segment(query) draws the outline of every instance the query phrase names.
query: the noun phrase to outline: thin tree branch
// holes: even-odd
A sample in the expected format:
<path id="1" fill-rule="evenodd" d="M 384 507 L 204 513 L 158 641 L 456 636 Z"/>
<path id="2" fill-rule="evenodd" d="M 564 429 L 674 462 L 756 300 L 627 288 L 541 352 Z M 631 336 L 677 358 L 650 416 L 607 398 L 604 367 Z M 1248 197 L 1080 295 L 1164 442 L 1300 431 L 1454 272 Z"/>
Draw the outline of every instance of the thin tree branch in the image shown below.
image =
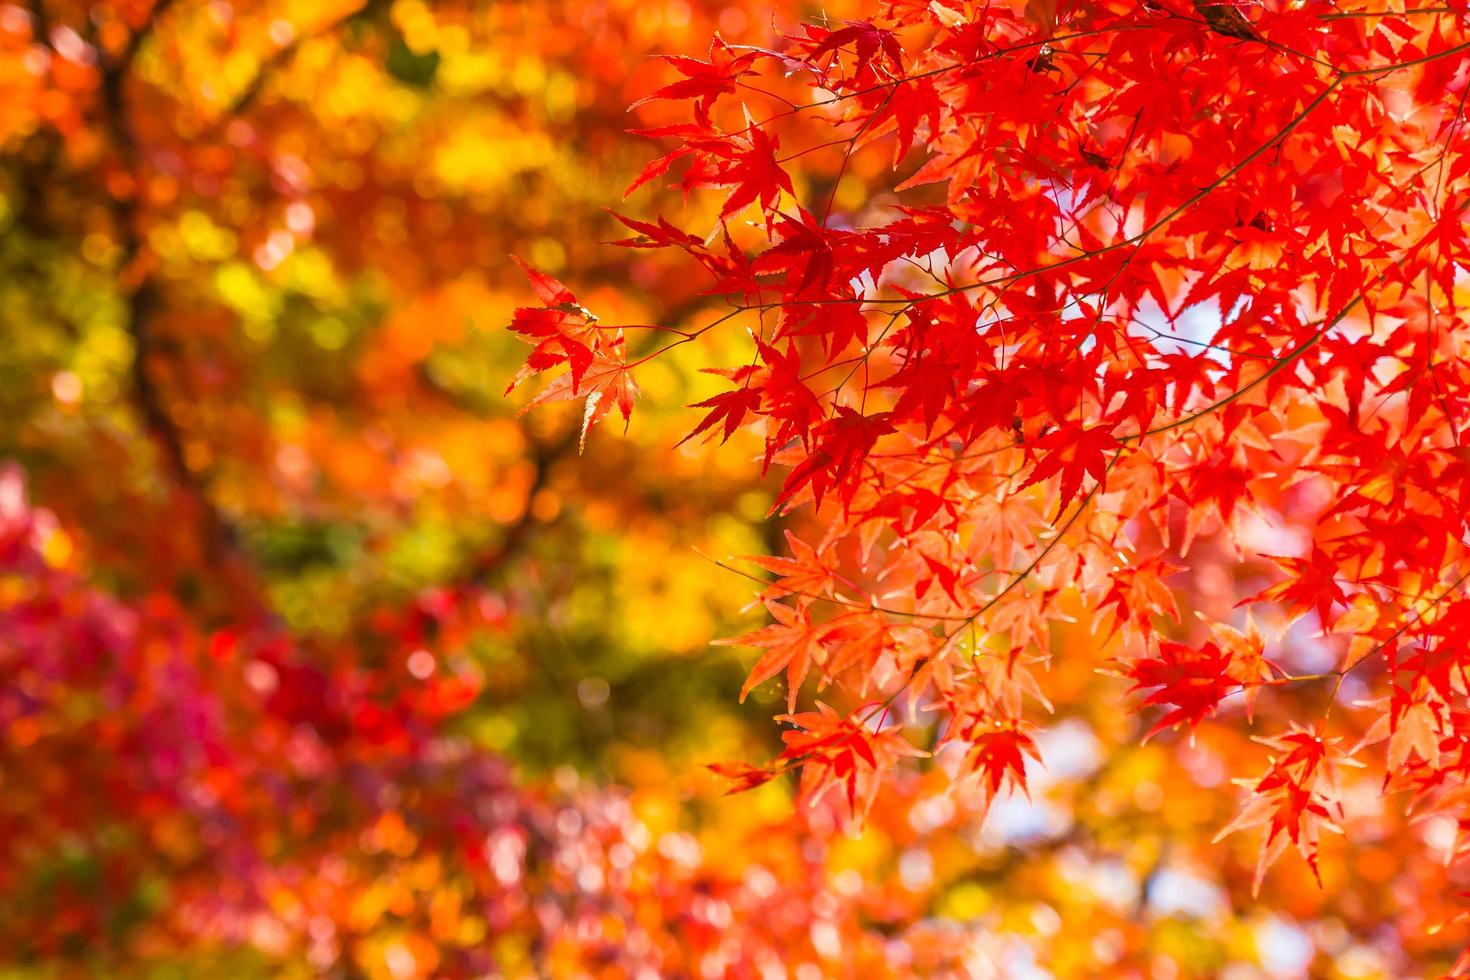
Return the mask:
<path id="1" fill-rule="evenodd" d="M 128 102 L 127 87 L 132 63 L 172 0 L 159 0 L 147 22 L 134 33 L 120 55 L 102 65 L 100 84 L 103 124 L 122 169 L 133 179 L 130 192 L 111 196 L 111 209 L 121 256 L 118 263 L 119 277 L 126 289 L 124 326 L 135 347 L 130 367 L 133 399 L 147 431 L 161 458 L 168 480 L 192 510 L 202 548 L 208 561 L 226 577 L 230 589 L 259 610 L 259 589 L 252 567 L 242 547 L 237 529 L 212 501 L 202 481 L 188 463 L 184 433 L 172 415 L 152 364 L 163 356 L 156 328 L 156 315 L 162 303 L 158 283 L 149 269 L 139 225 L 143 157 Z"/>

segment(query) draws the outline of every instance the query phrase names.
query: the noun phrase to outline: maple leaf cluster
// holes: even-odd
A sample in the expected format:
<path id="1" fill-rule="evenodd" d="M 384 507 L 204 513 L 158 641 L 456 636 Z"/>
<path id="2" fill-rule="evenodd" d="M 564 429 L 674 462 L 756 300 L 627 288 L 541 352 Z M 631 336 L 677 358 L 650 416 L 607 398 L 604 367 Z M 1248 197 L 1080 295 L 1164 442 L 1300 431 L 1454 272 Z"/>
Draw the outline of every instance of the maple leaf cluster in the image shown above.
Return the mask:
<path id="1" fill-rule="evenodd" d="M 781 674 L 787 687 L 787 749 L 771 767 L 724 765 L 741 789 L 799 768 L 805 799 L 839 788 L 856 817 L 895 771 L 932 764 L 990 795 L 1024 790 L 1037 755 L 1031 732 L 1049 716 L 1048 669 L 1068 659 L 1131 679 L 1141 737 L 1212 724 L 1241 724 L 1279 692 L 1317 714 L 1259 739 L 1270 754 L 1229 831 L 1264 827 L 1258 877 L 1291 844 L 1317 869 L 1320 832 L 1343 824 L 1341 772 L 1378 765 L 1391 805 L 1466 823 L 1470 754 L 1465 754 L 1470 452 L 1462 443 L 1470 398 L 1470 327 L 1465 314 L 1470 162 L 1464 131 L 1470 36 L 1463 4 L 1403 10 L 1360 4 L 890 1 L 863 21 L 797 27 L 772 49 L 715 41 L 706 60 L 670 58 L 679 77 L 640 105 L 679 120 L 639 130 L 666 147 L 629 190 L 660 180 L 710 202 L 703 225 L 622 218 L 638 234 L 622 245 L 682 251 L 728 311 L 645 356 L 743 327 L 751 338 L 745 363 L 717 366 L 729 389 L 700 403 L 695 435 L 758 439 L 764 466 L 783 474 L 774 509 L 808 529 L 784 557 L 751 559 L 774 577 L 759 592 L 773 622 L 733 642 L 760 650 L 741 698 Z M 547 391 L 576 392 L 586 370 L 581 311 L 568 320 L 540 312 L 543 359 L 574 363 Z M 811 154 L 836 160 L 835 181 L 801 181 L 791 162 Z M 807 102 L 772 96 L 762 83 L 786 75 L 808 80 Z M 548 308 L 572 302 L 532 273 Z M 871 176 L 865 194 L 843 193 L 855 169 Z M 1458 837 L 1442 857 L 1459 868 L 1468 852 Z M 795 710 L 813 688 L 826 690 L 815 712 Z M 589 390 L 588 420 L 604 410 L 601 390 Z"/>

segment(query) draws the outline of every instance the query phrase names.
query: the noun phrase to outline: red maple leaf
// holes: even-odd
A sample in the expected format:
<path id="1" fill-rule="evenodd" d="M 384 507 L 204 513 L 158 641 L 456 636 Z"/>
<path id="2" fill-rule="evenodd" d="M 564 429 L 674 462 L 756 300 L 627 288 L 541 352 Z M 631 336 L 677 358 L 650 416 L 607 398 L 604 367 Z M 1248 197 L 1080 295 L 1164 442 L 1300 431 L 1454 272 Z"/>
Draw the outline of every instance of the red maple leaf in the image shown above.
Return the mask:
<path id="1" fill-rule="evenodd" d="M 978 730 L 966 735 L 971 747 L 966 758 L 966 769 L 979 775 L 993 798 L 1008 783 L 1028 796 L 1025 760 L 1028 756 L 1039 763 L 1042 759 L 1031 734 L 1035 727 L 1024 722 L 996 720 L 987 726 L 982 723 L 976 726 Z"/>
<path id="2" fill-rule="evenodd" d="M 1119 442 L 1105 426 L 1086 428 L 1070 425 L 1056 429 L 1036 441 L 1035 449 L 1043 451 L 1031 473 L 1021 485 L 1022 489 L 1060 473 L 1059 516 L 1079 491 L 1084 475 L 1091 475 L 1099 487 L 1106 478 L 1109 457 L 1119 448 Z"/>
<path id="3" fill-rule="evenodd" d="M 1177 642 L 1162 640 L 1157 657 L 1138 659 L 1128 666 L 1127 674 L 1135 682 L 1132 691 L 1157 688 L 1143 700 L 1143 705 L 1167 705 L 1172 706 L 1144 736 L 1145 742 L 1163 729 L 1186 723 L 1193 729 L 1203 720 L 1214 715 L 1221 700 L 1239 686 L 1228 674 L 1232 657 L 1212 642 L 1197 649 Z"/>
<path id="4" fill-rule="evenodd" d="M 755 74 L 752 65 L 766 53 L 752 48 L 736 49 L 717 35 L 712 39 L 708 62 L 681 55 L 658 55 L 660 59 L 672 65 L 684 78 L 664 86 L 653 93 L 632 103 L 630 110 L 656 100 L 694 100 L 696 116 L 703 124 L 708 125 L 708 113 L 719 96 L 736 92 L 740 79 Z"/>

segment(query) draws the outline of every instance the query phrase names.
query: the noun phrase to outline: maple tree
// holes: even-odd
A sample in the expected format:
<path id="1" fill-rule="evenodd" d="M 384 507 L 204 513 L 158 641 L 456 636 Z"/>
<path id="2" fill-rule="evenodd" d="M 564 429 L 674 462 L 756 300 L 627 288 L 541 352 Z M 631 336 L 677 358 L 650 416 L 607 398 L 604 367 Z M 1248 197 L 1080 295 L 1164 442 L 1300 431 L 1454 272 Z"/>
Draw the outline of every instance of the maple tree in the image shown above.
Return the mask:
<path id="1" fill-rule="evenodd" d="M 941 770 L 962 796 L 1026 790 L 1035 726 L 1076 707 L 1049 693 L 1052 674 L 1078 666 L 1126 677 L 1143 738 L 1220 739 L 1219 728 L 1247 729 L 1261 749 L 1228 758 L 1246 793 L 1220 834 L 1259 842 L 1252 894 L 1291 845 L 1330 892 L 1357 905 L 1351 884 L 1325 881 L 1323 829 L 1345 835 L 1336 859 L 1366 836 L 1389 840 L 1403 882 L 1416 862 L 1440 869 L 1401 893 L 1400 923 L 1431 935 L 1462 915 L 1451 906 L 1421 921 L 1428 895 L 1465 891 L 1465 740 L 1467 567 L 1462 422 L 1467 406 L 1465 295 L 1467 156 L 1462 131 L 1470 62 L 1465 5 L 1154 2 L 891 2 L 849 21 L 791 26 L 775 46 L 715 39 L 706 58 L 670 57 L 677 79 L 644 98 L 640 134 L 667 147 L 631 183 L 628 200 L 659 181 L 712 203 L 696 225 L 628 215 L 626 246 L 680 252 L 726 309 L 703 321 L 663 318 L 664 341 L 630 350 L 627 326 L 570 303 L 565 287 L 536 278 L 544 304 L 517 312 L 510 329 L 538 343 L 529 372 L 570 364 L 540 399 L 585 399 L 582 437 L 615 404 L 629 416 L 639 368 L 679 349 L 743 330 L 745 351 L 710 363 L 730 387 L 699 403 L 695 435 L 726 440 L 748 429 L 761 445 L 758 467 L 783 473 L 776 512 L 809 511 L 787 557 L 750 559 L 778 576 L 758 593 L 774 621 L 735 640 L 760 652 L 741 696 L 784 674 L 786 747 L 771 765 L 720 764 L 739 790 L 796 770 L 807 802 L 837 791 L 855 822 L 889 782 L 916 765 Z M 836 185 L 800 180 L 797 161 L 835 160 Z M 837 200 L 850 170 L 862 170 L 865 192 Z"/>
<path id="2" fill-rule="evenodd" d="M 1465 946 L 1462 457 L 1459 447 L 1465 13 L 1455 5 L 627 0 L 260 2 L 40 0 L 0 9 L 0 773 L 0 969 L 13 976 L 775 976 L 1419 975 L 1451 972 Z"/>

